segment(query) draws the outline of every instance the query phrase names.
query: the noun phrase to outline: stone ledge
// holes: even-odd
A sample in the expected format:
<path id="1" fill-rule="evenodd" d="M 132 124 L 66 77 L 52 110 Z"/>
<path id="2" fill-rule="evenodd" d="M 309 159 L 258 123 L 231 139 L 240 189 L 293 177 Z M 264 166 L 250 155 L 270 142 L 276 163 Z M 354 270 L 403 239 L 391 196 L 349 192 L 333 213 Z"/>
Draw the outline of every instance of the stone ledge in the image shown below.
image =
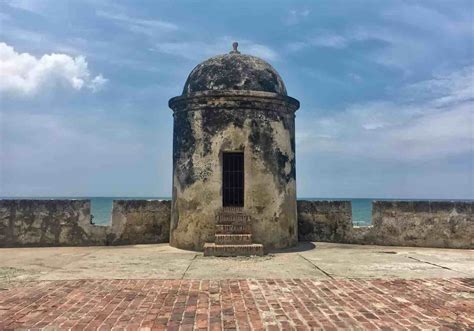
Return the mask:
<path id="1" fill-rule="evenodd" d="M 239 256 L 263 256 L 264 252 L 263 245 L 259 244 L 235 245 L 218 245 L 214 243 L 205 243 L 204 248 L 204 256 L 220 256 L 224 257 Z"/>
<path id="2" fill-rule="evenodd" d="M 196 92 L 190 95 L 182 95 L 169 99 L 169 106 L 174 112 L 185 111 L 189 110 L 189 105 L 193 105 L 193 108 L 201 108 L 205 105 L 208 109 L 209 107 L 218 108 L 233 108 L 239 105 L 251 109 L 268 110 L 275 106 L 286 112 L 294 113 L 300 106 L 299 101 L 291 97 L 269 92 L 245 90 L 229 90 L 225 91 L 206 91 Z"/>

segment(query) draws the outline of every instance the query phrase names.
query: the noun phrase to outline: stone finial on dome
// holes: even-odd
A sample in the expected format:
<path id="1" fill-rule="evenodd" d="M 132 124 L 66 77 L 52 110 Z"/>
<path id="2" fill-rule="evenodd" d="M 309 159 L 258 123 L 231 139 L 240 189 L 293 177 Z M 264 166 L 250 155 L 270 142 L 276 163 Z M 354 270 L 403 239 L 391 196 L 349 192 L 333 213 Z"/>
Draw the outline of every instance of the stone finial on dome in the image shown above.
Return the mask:
<path id="1" fill-rule="evenodd" d="M 240 54 L 240 51 L 237 50 L 238 46 L 238 42 L 233 42 L 233 45 L 232 43 L 233 50 L 229 52 L 231 53 L 229 54 Z"/>

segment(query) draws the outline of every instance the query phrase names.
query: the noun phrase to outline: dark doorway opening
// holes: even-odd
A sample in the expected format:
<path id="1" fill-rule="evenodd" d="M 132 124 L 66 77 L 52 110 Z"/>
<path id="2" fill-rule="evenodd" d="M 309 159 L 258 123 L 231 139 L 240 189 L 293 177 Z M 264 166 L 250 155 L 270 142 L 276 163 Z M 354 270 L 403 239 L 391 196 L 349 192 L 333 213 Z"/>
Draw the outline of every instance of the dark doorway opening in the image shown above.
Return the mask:
<path id="1" fill-rule="evenodd" d="M 223 180 L 222 184 L 223 194 L 223 207 L 230 206 L 243 207 L 244 203 L 244 152 L 228 152 L 223 154 Z"/>

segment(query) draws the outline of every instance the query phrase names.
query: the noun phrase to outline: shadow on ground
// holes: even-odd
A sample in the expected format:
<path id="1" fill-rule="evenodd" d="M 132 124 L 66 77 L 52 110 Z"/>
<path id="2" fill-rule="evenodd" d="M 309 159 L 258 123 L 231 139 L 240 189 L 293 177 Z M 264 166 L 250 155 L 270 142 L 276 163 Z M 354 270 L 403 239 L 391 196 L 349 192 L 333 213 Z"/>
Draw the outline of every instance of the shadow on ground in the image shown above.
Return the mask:
<path id="1" fill-rule="evenodd" d="M 292 253 L 309 251 L 315 249 L 316 247 L 315 243 L 311 242 L 306 242 L 300 241 L 296 246 L 289 248 L 281 249 L 269 250 L 268 253 Z"/>

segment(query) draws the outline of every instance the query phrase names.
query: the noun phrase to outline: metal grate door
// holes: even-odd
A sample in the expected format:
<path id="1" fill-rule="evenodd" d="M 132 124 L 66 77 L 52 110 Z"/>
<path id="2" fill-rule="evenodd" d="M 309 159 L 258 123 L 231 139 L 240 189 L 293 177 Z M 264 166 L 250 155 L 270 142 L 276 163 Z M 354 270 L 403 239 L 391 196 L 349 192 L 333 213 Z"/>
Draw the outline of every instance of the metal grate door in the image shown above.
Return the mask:
<path id="1" fill-rule="evenodd" d="M 243 207 L 244 203 L 244 154 L 241 152 L 229 152 L 227 153 L 223 153 L 223 191 L 223 206 L 234 206 Z"/>

